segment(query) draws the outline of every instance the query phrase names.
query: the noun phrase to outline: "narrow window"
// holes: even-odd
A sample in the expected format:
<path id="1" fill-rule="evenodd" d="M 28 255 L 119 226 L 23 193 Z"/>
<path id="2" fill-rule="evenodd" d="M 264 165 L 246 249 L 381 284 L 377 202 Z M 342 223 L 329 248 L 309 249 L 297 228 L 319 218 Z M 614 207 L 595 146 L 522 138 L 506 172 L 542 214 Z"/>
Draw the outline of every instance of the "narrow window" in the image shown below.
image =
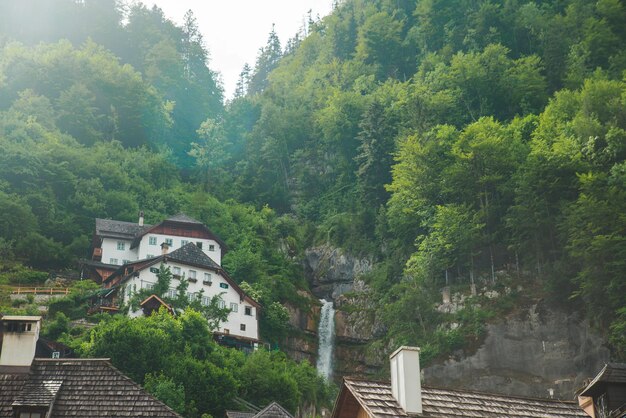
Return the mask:
<path id="1" fill-rule="evenodd" d="M 194 270 L 189 270 L 189 278 L 192 279 L 196 279 L 197 272 Z"/>
<path id="2" fill-rule="evenodd" d="M 236 303 L 230 303 L 230 308 L 232 312 L 238 312 L 238 304 Z"/>
<path id="3" fill-rule="evenodd" d="M 208 285 L 210 286 L 212 283 L 212 277 L 210 273 L 206 273 L 205 271 L 204 275 L 204 279 L 203 284 Z"/>
<path id="4" fill-rule="evenodd" d="M 210 298 L 207 296 L 203 296 L 201 302 L 203 306 L 208 306 L 210 303 Z"/>
<path id="5" fill-rule="evenodd" d="M 224 309 L 226 305 L 225 306 L 225 301 L 221 300 L 220 300 L 218 304 L 218 305 L 220 309 Z"/>
<path id="6" fill-rule="evenodd" d="M 248 306 L 245 306 L 245 315 L 252 316 L 252 308 Z"/>
<path id="7" fill-rule="evenodd" d="M 211 244 L 209 246 L 209 251 L 215 251 L 215 246 Z"/>
<path id="8" fill-rule="evenodd" d="M 246 329 L 246 324 L 240 324 L 240 329 L 241 331 L 245 331 Z"/>

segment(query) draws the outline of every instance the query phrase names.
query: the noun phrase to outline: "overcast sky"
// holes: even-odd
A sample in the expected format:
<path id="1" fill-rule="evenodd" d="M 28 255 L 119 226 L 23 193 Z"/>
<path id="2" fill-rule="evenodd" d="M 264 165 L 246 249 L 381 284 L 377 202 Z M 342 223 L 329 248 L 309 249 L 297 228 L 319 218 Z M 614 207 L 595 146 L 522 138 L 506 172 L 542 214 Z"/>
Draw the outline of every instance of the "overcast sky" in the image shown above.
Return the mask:
<path id="1" fill-rule="evenodd" d="M 330 13 L 333 0 L 146 0 L 143 2 L 151 7 L 154 3 L 163 10 L 166 17 L 180 24 L 185 13 L 189 8 L 193 11 L 211 56 L 210 67 L 221 74 L 225 90 L 225 97 L 231 99 L 238 76 L 244 64 L 248 63 L 253 67 L 259 48 L 265 44 L 273 23 L 283 46 L 304 24 L 308 11 L 312 10 L 313 15 L 322 17 Z"/>

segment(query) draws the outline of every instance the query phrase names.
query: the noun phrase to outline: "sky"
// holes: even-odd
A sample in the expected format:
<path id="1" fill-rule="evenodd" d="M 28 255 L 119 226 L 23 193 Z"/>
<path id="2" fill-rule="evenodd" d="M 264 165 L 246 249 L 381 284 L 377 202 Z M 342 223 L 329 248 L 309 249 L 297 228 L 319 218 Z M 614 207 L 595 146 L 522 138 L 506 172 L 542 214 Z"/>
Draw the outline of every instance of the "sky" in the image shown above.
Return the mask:
<path id="1" fill-rule="evenodd" d="M 289 38 L 294 36 L 307 20 L 308 11 L 312 10 L 313 17 L 323 17 L 331 12 L 333 0 L 328 0 L 145 0 L 145 4 L 151 6 L 155 4 L 162 9 L 166 17 L 181 25 L 186 10 L 192 10 L 210 53 L 210 68 L 221 74 L 225 92 L 225 98 L 230 99 L 233 94 L 238 77 L 245 63 L 254 65 L 259 48 L 265 45 L 273 24 L 283 47 Z"/>

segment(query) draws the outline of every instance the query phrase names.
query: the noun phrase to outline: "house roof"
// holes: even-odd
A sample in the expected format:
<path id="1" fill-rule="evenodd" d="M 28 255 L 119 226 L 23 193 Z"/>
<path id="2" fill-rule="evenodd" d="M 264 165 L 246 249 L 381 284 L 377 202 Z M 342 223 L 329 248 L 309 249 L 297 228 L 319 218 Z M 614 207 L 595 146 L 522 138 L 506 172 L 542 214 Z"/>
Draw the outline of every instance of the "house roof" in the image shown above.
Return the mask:
<path id="1" fill-rule="evenodd" d="M 291 414 L 280 405 L 276 402 L 273 402 L 270 404 L 255 415 L 253 418 L 295 418 Z"/>
<path id="2" fill-rule="evenodd" d="M 193 243 L 188 243 L 173 252 L 148 259 L 138 260 L 119 267 L 119 268 L 104 281 L 109 281 L 118 276 L 123 276 L 128 267 L 134 267 L 132 272 L 122 279 L 125 280 L 130 277 L 136 272 L 162 262 L 177 262 L 181 264 L 214 270 L 220 274 L 237 292 L 251 304 L 260 308 L 260 304 L 245 293 L 233 279 L 229 276 L 227 272 Z"/>
<path id="3" fill-rule="evenodd" d="M 227 409 L 226 414 L 227 418 L 252 418 L 256 415 L 255 414 L 254 412 L 234 411 L 228 411 Z"/>
<path id="4" fill-rule="evenodd" d="M 193 243 L 187 243 L 187 244 L 165 256 L 169 260 L 176 261 L 185 264 L 190 264 L 214 270 L 221 270 L 221 267 L 197 246 Z"/>
<path id="5" fill-rule="evenodd" d="M 179 213 L 175 215 L 168 218 L 167 219 L 168 221 L 179 222 L 183 223 L 200 224 L 202 225 L 202 222 L 190 217 L 183 213 Z"/>
<path id="6" fill-rule="evenodd" d="M 557 418 L 588 417 L 576 403 L 553 400 L 526 398 L 458 390 L 432 388 L 422 386 L 422 401 L 423 413 L 419 416 L 432 418 L 469 417 L 483 418 L 508 417 L 543 418 Z M 345 378 L 334 408 L 332 418 L 339 418 L 339 410 L 355 401 L 373 417 L 380 417 L 387 418 L 408 416 L 392 395 L 390 383 L 369 381 L 349 378 Z"/>
<path id="7" fill-rule="evenodd" d="M 626 363 L 607 363 L 593 380 L 580 392 L 579 396 L 595 396 L 602 392 L 603 383 L 611 383 L 626 384 Z"/>
<path id="8" fill-rule="evenodd" d="M 52 404 L 52 418 L 71 417 L 109 417 L 113 416 L 152 417 L 180 417 L 176 412 L 150 395 L 138 385 L 110 364 L 109 359 L 34 359 L 29 373 L 19 374 L 0 374 L 0 417 L 14 417 L 13 406 L 34 406 L 47 407 Z"/>
<path id="9" fill-rule="evenodd" d="M 226 411 L 227 418 L 294 418 L 289 412 L 276 402 L 273 402 L 261 410 L 257 412 L 230 411 Z"/>
<path id="10" fill-rule="evenodd" d="M 117 238 L 132 239 L 145 230 L 151 229 L 152 225 L 145 225 L 141 226 L 135 222 L 129 222 L 105 219 L 96 218 L 96 235 Z"/>

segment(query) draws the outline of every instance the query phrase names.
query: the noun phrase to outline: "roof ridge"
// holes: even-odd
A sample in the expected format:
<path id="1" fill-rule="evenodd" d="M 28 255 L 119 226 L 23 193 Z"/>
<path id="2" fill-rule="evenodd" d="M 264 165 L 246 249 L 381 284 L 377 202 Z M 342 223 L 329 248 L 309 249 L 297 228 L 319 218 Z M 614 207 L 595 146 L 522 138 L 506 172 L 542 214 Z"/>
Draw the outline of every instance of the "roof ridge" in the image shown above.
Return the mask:
<path id="1" fill-rule="evenodd" d="M 425 385 L 421 385 L 421 389 L 428 389 L 445 391 L 488 396 L 497 396 L 507 398 L 525 400 L 533 400 L 543 402 L 563 403 L 570 404 L 578 404 L 573 400 L 569 400 L 549 398 L 534 397 L 530 396 L 512 395 L 490 392 L 471 390 Z M 344 377 L 344 380 L 349 380 L 357 382 L 373 383 L 382 384 L 391 387 L 391 382 L 382 380 L 369 380 L 365 378 L 353 377 Z"/>

